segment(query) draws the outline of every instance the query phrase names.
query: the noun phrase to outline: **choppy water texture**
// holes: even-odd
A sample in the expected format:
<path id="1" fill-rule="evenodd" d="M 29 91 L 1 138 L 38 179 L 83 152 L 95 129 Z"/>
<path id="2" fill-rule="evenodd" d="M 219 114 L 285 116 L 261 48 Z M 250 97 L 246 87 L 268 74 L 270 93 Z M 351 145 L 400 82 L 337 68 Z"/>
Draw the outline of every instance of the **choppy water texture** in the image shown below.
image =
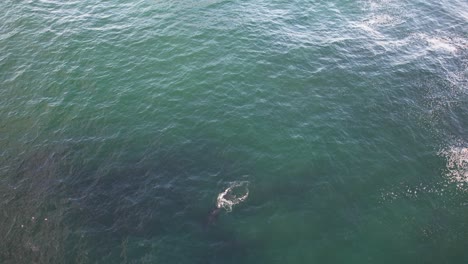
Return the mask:
<path id="1" fill-rule="evenodd" d="M 321 1 L 213 0 L 65 1 L 51 0 L 1 0 L 0 5 L 0 263 L 291 263 L 468 263 L 468 5 L 466 1 L 404 0 Z M 231 212 L 216 204 L 218 195 L 237 182 L 245 185 L 246 190 L 232 191 L 222 197 L 236 203 Z"/>

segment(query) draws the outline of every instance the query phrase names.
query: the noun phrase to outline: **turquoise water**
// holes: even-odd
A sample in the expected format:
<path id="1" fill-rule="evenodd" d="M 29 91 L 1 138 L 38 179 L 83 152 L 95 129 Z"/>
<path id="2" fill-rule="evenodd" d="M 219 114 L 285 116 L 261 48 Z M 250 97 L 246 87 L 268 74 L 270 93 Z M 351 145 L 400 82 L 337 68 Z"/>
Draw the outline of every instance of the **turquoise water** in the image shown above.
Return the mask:
<path id="1" fill-rule="evenodd" d="M 107 1 L 5 0 L 0 2 L 0 239 L 0 263 L 394 263 L 468 263 L 468 224 L 468 5 L 466 1 L 378 0 L 359 1 L 173 0 Z M 230 210 L 216 210 L 217 196 L 236 182 L 247 186 L 236 195 L 249 195 Z"/>

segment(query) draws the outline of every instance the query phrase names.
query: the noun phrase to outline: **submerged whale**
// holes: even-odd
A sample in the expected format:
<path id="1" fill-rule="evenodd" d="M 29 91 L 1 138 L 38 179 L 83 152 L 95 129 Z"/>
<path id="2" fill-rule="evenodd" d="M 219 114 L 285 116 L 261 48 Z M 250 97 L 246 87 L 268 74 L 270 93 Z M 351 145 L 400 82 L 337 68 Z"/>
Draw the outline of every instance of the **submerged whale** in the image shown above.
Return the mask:
<path id="1" fill-rule="evenodd" d="M 205 223 L 205 226 L 209 226 L 215 224 L 222 210 L 222 208 L 220 208 L 216 207 L 215 209 L 211 210 L 211 211 L 208 216 Z"/>

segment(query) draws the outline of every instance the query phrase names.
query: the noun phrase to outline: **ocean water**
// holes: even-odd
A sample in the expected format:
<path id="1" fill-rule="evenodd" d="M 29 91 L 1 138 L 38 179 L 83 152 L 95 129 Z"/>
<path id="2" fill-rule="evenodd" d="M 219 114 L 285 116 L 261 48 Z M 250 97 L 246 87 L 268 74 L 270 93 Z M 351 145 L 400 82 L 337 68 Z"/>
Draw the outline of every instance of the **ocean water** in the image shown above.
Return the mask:
<path id="1" fill-rule="evenodd" d="M 0 6 L 0 263 L 206 263 L 468 263 L 468 3 L 463 0 L 358 0 L 354 1 L 270 0 L 166 0 L 110 1 L 2 0 Z"/>

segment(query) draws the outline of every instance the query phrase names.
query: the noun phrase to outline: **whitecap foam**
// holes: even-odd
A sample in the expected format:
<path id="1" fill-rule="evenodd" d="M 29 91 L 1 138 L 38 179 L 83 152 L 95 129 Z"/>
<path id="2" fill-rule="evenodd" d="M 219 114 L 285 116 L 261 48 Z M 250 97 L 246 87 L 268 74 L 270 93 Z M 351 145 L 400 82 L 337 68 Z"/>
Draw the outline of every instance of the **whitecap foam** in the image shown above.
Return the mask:
<path id="1" fill-rule="evenodd" d="M 403 23 L 402 20 L 396 18 L 389 15 L 380 15 L 378 16 L 372 16 L 366 19 L 357 22 L 351 23 L 351 27 L 355 28 L 362 31 L 367 35 L 372 38 L 378 41 L 384 40 L 385 42 L 394 41 L 380 30 L 384 27 L 393 26 Z"/>
<path id="2" fill-rule="evenodd" d="M 352 27 L 359 29 L 366 32 L 369 36 L 376 38 L 384 38 L 384 35 L 380 32 L 374 27 L 363 21 L 352 24 Z"/>
<path id="3" fill-rule="evenodd" d="M 456 46 L 449 42 L 449 40 L 445 38 L 437 37 L 429 37 L 425 36 L 424 39 L 427 43 L 429 47 L 429 49 L 434 50 L 438 50 L 445 51 L 449 52 L 454 53 L 458 50 Z"/>
<path id="4" fill-rule="evenodd" d="M 226 211 L 231 212 L 233 206 L 238 204 L 246 200 L 249 194 L 248 183 L 250 182 L 246 181 L 238 181 L 229 183 L 229 187 L 222 192 L 218 194 L 217 201 L 217 208 L 224 208 Z"/>
<path id="5" fill-rule="evenodd" d="M 369 26 L 393 26 L 402 22 L 401 20 L 395 17 L 391 16 L 387 14 L 382 14 L 384 15 L 373 15 L 363 22 Z"/>
<path id="6" fill-rule="evenodd" d="M 428 50 L 438 51 L 442 51 L 451 53 L 455 53 L 468 48 L 468 41 L 464 38 L 456 36 L 447 36 L 443 35 L 435 36 L 430 36 L 421 32 L 420 34 L 416 34 L 418 38 L 427 43 Z"/>

